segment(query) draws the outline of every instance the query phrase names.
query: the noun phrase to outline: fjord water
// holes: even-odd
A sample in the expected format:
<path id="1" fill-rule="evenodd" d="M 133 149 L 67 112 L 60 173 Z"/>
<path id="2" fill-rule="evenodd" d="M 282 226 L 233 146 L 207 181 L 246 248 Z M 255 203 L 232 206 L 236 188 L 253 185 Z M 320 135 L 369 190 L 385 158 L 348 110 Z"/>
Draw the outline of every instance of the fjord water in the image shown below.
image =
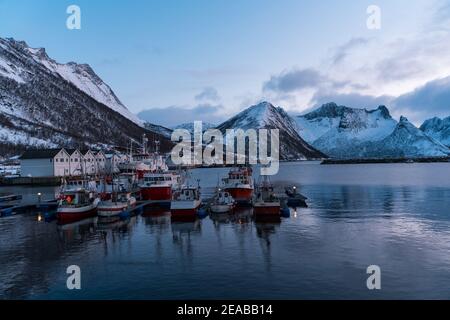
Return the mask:
<path id="1" fill-rule="evenodd" d="M 254 222 L 246 209 L 230 216 L 213 216 L 191 223 L 172 223 L 169 215 L 139 215 L 128 220 L 108 224 L 92 219 L 73 225 L 59 226 L 54 222 L 38 221 L 38 212 L 0 219 L 0 297 L 6 299 L 238 299 L 376 299 L 381 298 L 450 299 L 450 163 L 434 164 L 391 164 L 322 166 L 315 162 L 282 163 L 278 176 L 271 178 L 276 185 L 298 184 L 302 193 L 308 197 L 309 208 L 293 210 L 290 218 L 282 218 L 280 222 Z M 216 185 L 218 177 L 226 173 L 228 169 L 199 169 L 192 172 L 192 179 L 201 179 L 201 186 L 205 193 Z M 77 264 L 81 269 L 81 290 L 66 289 L 66 267 Z M 381 269 L 381 291 L 369 291 L 366 286 L 368 265 L 378 265 Z M 14 190 L 32 196 L 39 188 Z M 43 188 L 42 192 L 49 194 L 55 191 Z"/>

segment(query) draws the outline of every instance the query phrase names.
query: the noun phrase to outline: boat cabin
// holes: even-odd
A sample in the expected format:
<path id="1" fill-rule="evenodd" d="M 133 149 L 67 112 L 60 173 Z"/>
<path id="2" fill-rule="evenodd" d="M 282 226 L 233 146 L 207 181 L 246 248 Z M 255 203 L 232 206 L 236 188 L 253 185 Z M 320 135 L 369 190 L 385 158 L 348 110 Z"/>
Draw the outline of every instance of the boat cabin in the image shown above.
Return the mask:
<path id="1" fill-rule="evenodd" d="M 200 198 L 200 194 L 198 188 L 192 187 L 182 188 L 181 190 L 176 196 L 176 200 L 181 201 L 186 201 L 199 200 Z"/>
<path id="2" fill-rule="evenodd" d="M 91 198 L 90 193 L 85 190 L 80 190 L 76 191 L 70 191 L 63 193 L 60 205 L 63 206 L 84 206 L 90 202 Z"/>

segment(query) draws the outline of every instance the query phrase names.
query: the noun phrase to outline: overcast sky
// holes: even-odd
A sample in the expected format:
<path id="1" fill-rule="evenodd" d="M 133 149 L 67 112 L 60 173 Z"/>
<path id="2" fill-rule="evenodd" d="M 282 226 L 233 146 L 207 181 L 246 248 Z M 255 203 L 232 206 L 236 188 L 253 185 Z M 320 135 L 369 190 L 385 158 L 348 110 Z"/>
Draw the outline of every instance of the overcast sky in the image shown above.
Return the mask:
<path id="1" fill-rule="evenodd" d="M 267 100 L 294 113 L 302 113 L 325 102 L 333 101 L 353 107 L 375 108 L 378 104 L 387 104 L 396 118 L 403 114 L 418 124 L 431 116 L 450 116 L 450 33 L 450 0 L 393 0 L 351 1 L 252 0 L 240 1 L 211 0 L 159 1 L 117 0 L 113 1 L 61 0 L 0 0 L 0 36 L 24 40 L 32 47 L 45 47 L 50 56 L 60 62 L 74 61 L 89 64 L 113 89 L 125 105 L 134 113 L 149 109 L 157 109 L 153 113 L 145 112 L 154 122 L 168 125 L 182 121 L 201 120 L 216 123 L 230 115 L 262 100 Z M 67 30 L 66 25 L 66 8 L 71 4 L 79 5 L 82 13 L 82 30 Z M 381 8 L 381 30 L 369 30 L 366 25 L 368 6 L 374 4 Z"/>

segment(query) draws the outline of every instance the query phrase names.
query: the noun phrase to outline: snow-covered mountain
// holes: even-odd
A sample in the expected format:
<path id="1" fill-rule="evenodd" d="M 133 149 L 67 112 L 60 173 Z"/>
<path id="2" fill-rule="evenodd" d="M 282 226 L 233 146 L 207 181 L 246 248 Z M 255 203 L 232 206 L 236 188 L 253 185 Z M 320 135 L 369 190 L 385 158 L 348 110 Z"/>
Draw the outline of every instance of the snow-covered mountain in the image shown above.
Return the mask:
<path id="1" fill-rule="evenodd" d="M 328 103 L 314 111 L 296 118 L 297 122 L 299 135 L 318 149 L 332 157 L 341 158 L 352 158 L 365 157 L 365 150 L 360 146 L 367 142 L 375 142 L 380 141 L 392 133 L 398 123 L 391 116 L 388 109 L 384 106 L 381 106 L 375 110 L 357 109 L 338 105 L 334 103 Z"/>
<path id="2" fill-rule="evenodd" d="M 28 146 L 42 146 L 49 147 L 78 145 L 84 143 L 102 145 L 128 145 L 130 138 L 140 141 L 142 136 L 146 131 L 140 124 L 139 120 L 127 110 L 111 90 L 94 72 L 88 65 L 79 65 L 75 63 L 60 64 L 49 58 L 43 49 L 32 49 L 25 42 L 0 38 L 0 152 L 7 153 L 17 147 L 21 149 Z"/>
<path id="3" fill-rule="evenodd" d="M 304 141 L 299 135 L 297 125 L 294 119 L 287 114 L 282 108 L 276 107 L 266 101 L 247 109 L 221 124 L 216 128 L 223 132 L 227 129 L 241 129 L 245 130 L 252 129 L 279 129 L 280 133 L 280 158 L 284 160 L 295 159 L 301 159 L 322 158 L 327 156 Z"/>
<path id="4" fill-rule="evenodd" d="M 386 158 L 398 158 L 405 157 L 409 158 L 432 157 L 444 157 L 450 155 L 450 149 L 426 134 L 411 123 L 410 123 L 406 117 L 401 117 L 400 121 L 392 133 L 381 141 L 374 143 L 367 143 L 364 147 L 367 157 Z"/>
<path id="5" fill-rule="evenodd" d="M 178 125 L 172 128 L 173 130 L 180 129 L 188 130 L 191 134 L 192 136 L 194 132 L 194 123 L 192 122 L 189 123 L 186 123 Z M 216 127 L 217 125 L 207 122 L 202 122 L 202 130 L 203 132 L 209 129 L 212 129 Z"/>
<path id="6" fill-rule="evenodd" d="M 420 129 L 428 135 L 436 140 L 449 147 L 450 147 L 450 117 L 442 119 L 436 117 L 425 121 L 421 126 Z"/>
<path id="7" fill-rule="evenodd" d="M 145 122 L 144 125 L 145 128 L 153 132 L 158 133 L 163 136 L 167 138 L 167 139 L 171 139 L 171 135 L 173 131 L 172 129 L 159 125 L 147 122 Z"/>
<path id="8" fill-rule="evenodd" d="M 144 122 L 144 127 L 154 132 L 156 132 L 160 134 L 169 139 L 171 139 L 172 132 L 177 129 L 181 129 L 188 130 L 192 136 L 194 133 L 194 123 L 186 123 L 169 128 L 160 125 L 154 124 L 148 122 Z M 202 128 L 203 132 L 209 129 L 212 129 L 216 127 L 216 125 L 206 122 L 202 122 Z"/>
<path id="9" fill-rule="evenodd" d="M 339 106 L 334 103 L 328 103 L 310 113 L 297 117 L 297 122 L 299 129 L 299 134 L 318 149 L 334 158 L 382 158 L 405 157 L 437 157 L 450 155 L 450 149 L 428 135 L 416 127 L 403 116 L 398 123 L 393 119 L 385 106 L 381 106 L 374 110 L 358 109 L 343 106 Z M 427 128 L 432 128 L 431 123 L 428 124 Z"/>

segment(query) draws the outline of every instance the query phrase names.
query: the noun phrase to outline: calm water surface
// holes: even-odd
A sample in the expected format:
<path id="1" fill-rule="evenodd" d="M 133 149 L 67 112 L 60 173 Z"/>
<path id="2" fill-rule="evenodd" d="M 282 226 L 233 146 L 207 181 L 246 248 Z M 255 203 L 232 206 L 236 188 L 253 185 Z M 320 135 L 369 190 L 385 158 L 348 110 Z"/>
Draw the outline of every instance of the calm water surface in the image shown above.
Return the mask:
<path id="1" fill-rule="evenodd" d="M 321 166 L 314 162 L 282 164 L 280 173 L 271 180 L 278 185 L 299 184 L 302 193 L 308 197 L 310 208 L 293 210 L 290 218 L 283 218 L 280 222 L 266 223 L 252 221 L 251 210 L 242 210 L 233 215 L 213 216 L 191 223 L 172 222 L 169 214 L 146 214 L 108 224 L 94 218 L 73 225 L 59 226 L 54 222 L 39 221 L 37 212 L 0 219 L 0 298 L 7 299 L 218 299 L 244 298 L 289 299 L 411 298 L 450 299 L 450 164 L 398 164 Z M 200 169 L 193 172 L 193 179 L 199 178 L 205 194 L 217 183 L 217 177 L 226 173 L 227 169 Z M 366 267 L 376 264 L 382 268 L 382 290 L 376 292 L 366 289 Z M 66 268 L 70 265 L 80 265 L 82 272 L 82 291 L 69 291 L 66 287 Z M 38 191 L 50 198 L 55 191 L 51 188 L 19 188 L 13 189 L 33 201 Z"/>

